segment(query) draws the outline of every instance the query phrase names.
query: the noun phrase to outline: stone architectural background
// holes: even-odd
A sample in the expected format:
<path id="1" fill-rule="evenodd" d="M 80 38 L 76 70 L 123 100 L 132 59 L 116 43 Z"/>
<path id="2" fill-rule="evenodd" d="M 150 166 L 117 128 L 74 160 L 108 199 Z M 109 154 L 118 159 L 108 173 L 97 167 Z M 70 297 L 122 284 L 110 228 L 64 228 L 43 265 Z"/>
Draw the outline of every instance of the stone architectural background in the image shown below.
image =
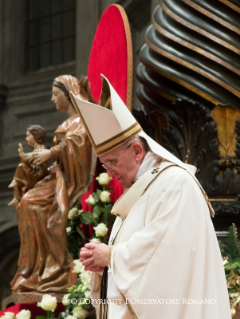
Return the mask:
<path id="1" fill-rule="evenodd" d="M 39 69 L 31 72 L 26 70 L 26 60 L 27 14 L 28 2 L 33 0 L 0 0 L 0 7 L 0 300 L 11 293 L 9 283 L 13 277 L 17 268 L 17 264 L 19 245 L 19 238 L 15 208 L 6 206 L 12 197 L 12 190 L 8 189 L 15 169 L 19 162 L 18 151 L 18 143 L 22 142 L 24 150 L 29 150 L 25 140 L 26 127 L 31 124 L 41 124 L 47 131 L 46 147 L 52 145 L 53 132 L 65 118 L 65 114 L 56 112 L 55 107 L 51 102 L 51 87 L 53 79 L 60 74 L 71 74 L 77 77 L 87 73 L 87 66 L 92 42 L 99 19 L 108 5 L 115 3 L 122 5 L 128 16 L 132 33 L 134 65 L 134 78 L 133 109 L 142 110 L 136 95 L 137 81 L 136 76 L 136 68 L 139 63 L 138 57 L 140 49 L 144 43 L 144 36 L 147 28 L 150 24 L 152 13 L 157 4 L 157 0 L 121 0 L 117 1 L 105 0 L 76 0 L 76 15 L 75 60 L 62 64 Z M 47 3 L 52 0 L 43 0 Z"/>

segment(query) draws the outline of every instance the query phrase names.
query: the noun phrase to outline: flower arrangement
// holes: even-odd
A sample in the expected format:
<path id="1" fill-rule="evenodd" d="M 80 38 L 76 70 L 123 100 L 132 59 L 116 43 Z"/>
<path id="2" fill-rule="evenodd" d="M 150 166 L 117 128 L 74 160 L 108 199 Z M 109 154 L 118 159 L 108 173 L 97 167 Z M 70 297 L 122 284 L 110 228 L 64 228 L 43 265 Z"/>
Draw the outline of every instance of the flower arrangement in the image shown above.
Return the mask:
<path id="1" fill-rule="evenodd" d="M 68 216 L 69 222 L 68 220 L 67 230 L 69 242 L 70 251 L 74 259 L 79 258 L 79 249 L 86 241 L 97 242 L 102 242 L 107 243 L 108 239 L 108 229 L 113 223 L 115 216 L 111 214 L 112 205 L 111 200 L 111 189 L 107 187 L 107 186 L 112 179 L 107 173 L 101 173 L 96 179 L 103 190 L 97 189 L 95 193 L 90 194 L 86 201 L 93 208 L 93 212 L 87 211 L 83 211 L 80 203 L 77 203 L 69 212 Z M 95 232 L 95 236 L 91 238 L 86 238 L 82 230 L 79 225 L 84 224 L 86 225 L 93 224 L 93 228 Z"/>
<path id="2" fill-rule="evenodd" d="M 115 216 L 111 214 L 112 204 L 110 194 L 111 196 L 111 189 L 107 187 L 112 178 L 106 173 L 101 173 L 96 179 L 103 190 L 97 189 L 95 193 L 90 194 L 86 201 L 93 209 L 93 212 L 84 212 L 80 204 L 75 205 L 69 212 L 68 216 L 69 220 L 67 231 L 70 245 L 70 250 L 74 259 L 74 265 L 73 273 L 77 273 L 79 276 L 76 284 L 68 288 L 69 294 L 65 295 L 62 302 L 65 306 L 65 312 L 61 314 L 60 319 L 66 318 L 70 319 L 71 313 L 75 318 L 84 319 L 92 308 L 91 301 L 90 287 L 91 283 L 91 271 L 84 271 L 84 267 L 79 260 L 79 248 L 87 241 L 95 243 L 108 243 L 108 233 L 109 228 L 113 223 Z M 79 226 L 81 224 L 93 224 L 94 235 L 90 238 L 86 238 Z"/>
<path id="3" fill-rule="evenodd" d="M 88 311 L 92 309 L 90 289 L 91 281 L 91 271 L 85 271 L 83 265 L 78 259 L 73 261 L 75 265 L 73 271 L 73 272 L 79 274 L 79 276 L 76 284 L 68 288 L 69 292 L 68 294 L 64 295 L 62 299 L 62 303 L 65 307 L 65 311 L 59 314 L 59 319 L 75 319 L 73 318 L 84 319 L 88 315 Z"/>
<path id="4" fill-rule="evenodd" d="M 224 266 L 227 283 L 228 292 L 229 296 L 231 309 L 231 313 L 232 317 L 235 315 L 236 311 L 235 309 L 237 305 L 240 305 L 240 248 L 238 243 L 237 234 L 237 229 L 234 223 L 230 226 L 226 244 L 224 244 L 219 240 L 219 244 L 223 260 L 223 264 Z"/>

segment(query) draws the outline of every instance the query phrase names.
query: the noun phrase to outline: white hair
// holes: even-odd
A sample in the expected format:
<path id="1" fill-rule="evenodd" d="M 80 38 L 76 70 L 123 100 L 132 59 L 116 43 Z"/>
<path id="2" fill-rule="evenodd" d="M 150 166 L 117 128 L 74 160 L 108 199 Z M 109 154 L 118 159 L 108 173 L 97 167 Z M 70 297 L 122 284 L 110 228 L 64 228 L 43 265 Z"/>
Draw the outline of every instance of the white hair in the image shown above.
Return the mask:
<path id="1" fill-rule="evenodd" d="M 149 146 L 147 142 L 143 137 L 136 135 L 130 139 L 129 140 L 125 142 L 125 145 L 126 147 L 131 144 L 135 142 L 139 143 L 143 148 L 143 150 L 147 153 L 149 150 Z"/>

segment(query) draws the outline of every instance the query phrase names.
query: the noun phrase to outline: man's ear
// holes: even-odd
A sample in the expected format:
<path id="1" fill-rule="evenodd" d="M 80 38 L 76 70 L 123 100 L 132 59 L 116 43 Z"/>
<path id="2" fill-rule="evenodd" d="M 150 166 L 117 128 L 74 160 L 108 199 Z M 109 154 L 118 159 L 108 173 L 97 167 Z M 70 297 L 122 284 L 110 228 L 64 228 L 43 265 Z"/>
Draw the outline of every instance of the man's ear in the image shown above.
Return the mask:
<path id="1" fill-rule="evenodd" d="M 137 161 L 141 161 L 143 157 L 144 153 L 144 152 L 143 148 L 141 144 L 137 142 L 136 142 L 132 144 L 133 150 L 135 154 L 135 158 Z"/>

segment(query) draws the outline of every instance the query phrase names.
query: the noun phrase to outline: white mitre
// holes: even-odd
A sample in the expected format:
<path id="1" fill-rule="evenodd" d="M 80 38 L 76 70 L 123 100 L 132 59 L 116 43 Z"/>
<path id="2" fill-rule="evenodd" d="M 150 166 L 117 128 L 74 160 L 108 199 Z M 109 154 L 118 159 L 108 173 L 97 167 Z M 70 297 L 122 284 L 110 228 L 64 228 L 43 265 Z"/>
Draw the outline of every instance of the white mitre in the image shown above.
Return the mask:
<path id="1" fill-rule="evenodd" d="M 109 105 L 109 108 L 103 107 L 84 100 L 70 92 L 71 99 L 78 113 L 82 120 L 90 140 L 97 155 L 99 156 L 115 148 L 136 135 L 143 137 L 147 142 L 151 151 L 164 159 L 188 170 L 191 174 L 195 174 L 196 168 L 193 166 L 184 163 L 152 139 L 144 132 L 139 124 L 128 109 L 108 80 L 105 76 L 101 75 L 102 81 L 102 91 L 101 93 L 100 104 L 105 105 Z"/>
<path id="2" fill-rule="evenodd" d="M 125 105 L 117 93 L 105 77 L 102 75 L 102 89 L 100 101 L 106 96 L 105 102 L 108 102 L 110 109 L 89 102 L 81 99 L 81 97 L 77 96 L 70 92 L 71 98 L 74 105 L 83 122 L 88 135 L 96 153 L 99 156 L 109 151 L 123 143 L 140 132 L 142 128 Z"/>

